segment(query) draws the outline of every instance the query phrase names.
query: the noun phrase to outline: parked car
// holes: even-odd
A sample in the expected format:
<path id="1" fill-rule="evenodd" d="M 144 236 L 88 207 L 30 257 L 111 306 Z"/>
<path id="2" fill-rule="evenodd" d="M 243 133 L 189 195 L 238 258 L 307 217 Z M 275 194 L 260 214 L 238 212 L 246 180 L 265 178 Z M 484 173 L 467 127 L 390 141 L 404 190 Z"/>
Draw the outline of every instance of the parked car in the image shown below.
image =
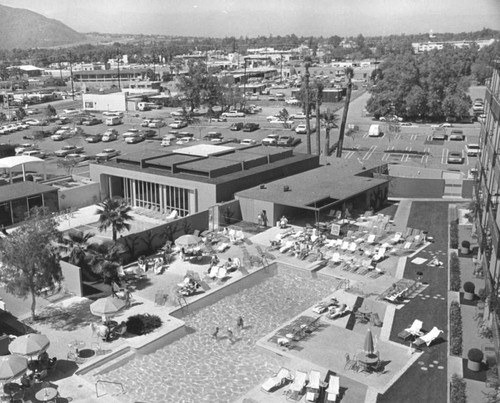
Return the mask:
<path id="1" fill-rule="evenodd" d="M 179 139 L 176 143 L 178 145 L 188 144 L 189 142 L 193 141 L 193 138 L 191 137 L 183 137 Z"/>
<path id="2" fill-rule="evenodd" d="M 290 105 L 300 105 L 301 103 L 301 101 L 295 98 L 289 98 L 285 100 L 285 104 Z"/>
<path id="3" fill-rule="evenodd" d="M 252 139 L 244 139 L 240 141 L 240 144 L 245 145 L 252 145 L 256 144 L 256 140 Z"/>
<path id="4" fill-rule="evenodd" d="M 156 136 L 157 134 L 158 133 L 154 130 L 148 129 L 146 130 L 140 130 L 139 133 L 140 134 L 146 139 L 147 138 L 151 138 Z"/>
<path id="5" fill-rule="evenodd" d="M 69 131 L 59 131 L 59 133 L 56 133 L 50 136 L 50 138 L 54 141 L 62 141 L 70 137 L 70 135 Z"/>
<path id="6" fill-rule="evenodd" d="M 100 134 L 96 134 L 94 135 L 90 135 L 84 139 L 89 143 L 96 143 L 100 141 L 101 141 L 103 136 Z"/>
<path id="7" fill-rule="evenodd" d="M 300 124 L 295 128 L 295 132 L 298 134 L 307 134 L 307 130 L 305 122 L 304 124 Z M 316 129 L 314 127 L 310 127 L 310 131 L 311 133 L 315 132 Z"/>
<path id="8" fill-rule="evenodd" d="M 161 146 L 163 147 L 170 146 L 172 144 L 173 138 L 171 137 L 164 137 L 161 142 Z"/>
<path id="9" fill-rule="evenodd" d="M 261 144 L 265 146 L 276 146 L 279 138 L 279 135 L 275 134 L 270 134 L 260 142 L 262 143 Z"/>
<path id="10" fill-rule="evenodd" d="M 77 114 L 81 112 L 75 108 L 70 107 L 72 108 L 67 108 L 63 110 L 64 113 L 69 115 L 73 114 Z"/>
<path id="11" fill-rule="evenodd" d="M 202 138 L 205 140 L 213 141 L 211 140 L 216 139 L 222 138 L 222 133 L 213 131 L 209 132 L 208 131 L 207 135 L 206 135 Z"/>
<path id="12" fill-rule="evenodd" d="M 180 129 L 188 126 L 187 122 L 178 120 L 177 120 L 167 125 L 170 127 L 176 129 Z"/>
<path id="13" fill-rule="evenodd" d="M 89 159 L 89 156 L 85 154 L 72 153 L 65 156 L 66 161 L 67 160 L 72 160 L 78 163 L 81 162 L 85 161 Z"/>
<path id="14" fill-rule="evenodd" d="M 21 144 L 17 147 L 14 150 L 16 154 L 16 155 L 20 155 L 24 153 L 26 151 L 28 151 L 36 149 L 38 147 L 34 144 L 30 143 L 25 143 Z"/>
<path id="15" fill-rule="evenodd" d="M 260 128 L 259 124 L 255 123 L 246 123 L 243 128 L 243 131 L 246 132 L 252 132 L 259 129 Z"/>
<path id="16" fill-rule="evenodd" d="M 163 120 L 157 119 L 153 119 L 148 125 L 148 127 L 153 128 L 160 128 L 165 126 L 165 122 Z"/>
<path id="17" fill-rule="evenodd" d="M 474 157 L 476 157 L 480 155 L 480 149 L 479 144 L 475 144 L 471 143 L 466 145 L 466 152 L 467 156 Z"/>
<path id="18" fill-rule="evenodd" d="M 118 136 L 116 130 L 112 129 L 113 130 L 108 130 L 103 134 L 102 139 L 103 142 L 108 142 L 116 140 Z"/>
<path id="19" fill-rule="evenodd" d="M 96 158 L 99 160 L 107 160 L 111 158 L 115 157 L 119 155 L 119 151 L 115 149 L 110 148 L 106 148 L 108 149 L 105 149 L 101 152 L 96 154 Z"/>
<path id="20" fill-rule="evenodd" d="M 91 119 L 82 121 L 84 122 L 81 123 L 86 126 L 91 126 L 103 123 L 102 119 L 95 118 L 91 118 Z"/>
<path id="21" fill-rule="evenodd" d="M 143 120 L 140 125 L 142 126 L 140 127 L 148 127 L 150 123 L 151 123 L 153 119 L 143 119 Z"/>
<path id="22" fill-rule="evenodd" d="M 40 150 L 27 150 L 29 151 L 25 151 L 21 154 L 24 156 L 28 156 L 35 157 L 43 159 L 46 158 L 46 153 Z"/>
<path id="23" fill-rule="evenodd" d="M 138 134 L 139 130 L 138 129 L 134 129 L 132 128 L 122 134 L 122 136 L 125 140 L 128 137 L 134 136 Z"/>
<path id="24" fill-rule="evenodd" d="M 128 144 L 135 144 L 144 141 L 144 137 L 138 133 L 137 133 L 133 136 L 129 136 L 125 138 L 125 142 Z"/>
<path id="25" fill-rule="evenodd" d="M 293 137 L 288 135 L 284 135 L 280 136 L 277 142 L 278 147 L 279 146 L 288 147 L 292 146 L 293 142 Z"/>
<path id="26" fill-rule="evenodd" d="M 82 146 L 70 145 L 66 145 L 61 148 L 62 149 L 54 151 L 55 156 L 60 157 L 64 157 L 69 154 L 76 153 L 83 153 L 83 149 L 84 150 Z"/>
<path id="27" fill-rule="evenodd" d="M 448 164 L 462 164 L 463 162 L 463 156 L 461 152 L 449 152 L 447 160 Z"/>
<path id="28" fill-rule="evenodd" d="M 112 117 L 122 117 L 124 116 L 123 112 L 117 111 L 106 111 L 102 113 L 103 116 Z"/>
<path id="29" fill-rule="evenodd" d="M 174 117 L 183 117 L 184 115 L 184 110 L 182 109 L 177 109 L 176 111 L 172 112 L 171 111 L 171 116 Z"/>
<path id="30" fill-rule="evenodd" d="M 238 131 L 242 129 L 243 129 L 244 123 L 242 122 L 235 122 L 230 126 L 230 130 L 233 131 Z"/>
<path id="31" fill-rule="evenodd" d="M 449 140 L 456 141 L 462 141 L 466 138 L 465 137 L 462 130 L 452 130 L 450 136 L 449 135 Z"/>
<path id="32" fill-rule="evenodd" d="M 237 111 L 230 111 L 228 112 L 223 112 L 221 116 L 225 118 L 232 118 L 245 117 L 245 115 L 243 112 Z"/>
<path id="33" fill-rule="evenodd" d="M 298 112 L 300 113 L 291 114 L 290 117 L 290 118 L 295 119 L 306 119 L 306 114 L 302 112 Z"/>

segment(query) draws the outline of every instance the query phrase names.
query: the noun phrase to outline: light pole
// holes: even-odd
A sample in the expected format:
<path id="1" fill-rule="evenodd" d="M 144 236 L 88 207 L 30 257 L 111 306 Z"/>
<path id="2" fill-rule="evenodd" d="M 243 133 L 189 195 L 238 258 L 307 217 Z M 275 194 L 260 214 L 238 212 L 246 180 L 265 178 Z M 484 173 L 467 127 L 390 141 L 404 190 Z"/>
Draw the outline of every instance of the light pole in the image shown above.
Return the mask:
<path id="1" fill-rule="evenodd" d="M 70 71 L 71 88 L 72 92 L 72 100 L 74 101 L 75 98 L 74 89 L 73 70 L 72 72 L 72 56 L 70 51 L 69 53 Z"/>
<path id="2" fill-rule="evenodd" d="M 243 107 L 247 106 L 246 105 L 246 84 L 247 78 L 246 74 L 247 66 L 247 59 L 245 56 L 244 61 L 244 65 L 243 90 L 244 94 L 243 95 Z"/>
<path id="3" fill-rule="evenodd" d="M 306 152 L 307 154 L 311 154 L 311 136 L 309 116 L 309 65 L 309 61 L 305 61 L 305 104 L 306 126 L 306 130 L 307 134 L 306 143 Z"/>

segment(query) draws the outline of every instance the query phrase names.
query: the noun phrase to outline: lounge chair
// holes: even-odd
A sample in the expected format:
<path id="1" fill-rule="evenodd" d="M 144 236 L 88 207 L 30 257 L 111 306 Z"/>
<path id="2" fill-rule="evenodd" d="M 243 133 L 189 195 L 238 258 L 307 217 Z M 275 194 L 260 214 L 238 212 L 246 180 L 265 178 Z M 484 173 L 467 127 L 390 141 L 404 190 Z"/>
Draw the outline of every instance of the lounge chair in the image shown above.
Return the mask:
<path id="1" fill-rule="evenodd" d="M 413 336 L 418 336 L 416 337 L 422 336 L 423 332 L 422 334 L 421 329 L 423 324 L 421 320 L 415 319 L 411 326 L 405 329 L 398 334 L 398 337 L 404 340 L 406 340 Z"/>
<path id="2" fill-rule="evenodd" d="M 306 397 L 306 401 L 312 402 L 316 402 L 320 394 L 320 379 L 321 375 L 319 371 L 313 370 L 312 369 L 309 373 L 309 381 L 307 387 Z"/>
<path id="3" fill-rule="evenodd" d="M 287 392 L 287 399 L 296 401 L 300 400 L 304 392 L 305 387 L 307 380 L 307 373 L 297 370 L 294 379 Z"/>
<path id="4" fill-rule="evenodd" d="M 325 392 L 326 392 L 327 396 L 326 397 L 326 401 L 327 403 L 331 403 L 336 402 L 338 396 L 340 391 L 339 382 L 340 380 L 338 376 L 330 375 L 329 380 L 329 385 Z"/>
<path id="5" fill-rule="evenodd" d="M 346 304 L 341 304 L 339 307 L 335 308 L 331 311 L 330 310 L 329 317 L 331 319 L 336 319 L 341 317 L 350 312 L 350 310 L 347 306 Z"/>
<path id="6" fill-rule="evenodd" d="M 282 367 L 276 374 L 261 385 L 262 391 L 269 393 L 273 392 L 283 386 L 292 379 L 290 371 L 286 368 Z"/>
<path id="7" fill-rule="evenodd" d="M 377 252 L 376 255 L 373 256 L 372 260 L 376 262 L 380 261 L 381 260 L 385 257 L 386 249 L 387 248 L 381 247 L 380 247 Z"/>
<path id="8" fill-rule="evenodd" d="M 403 234 L 400 232 L 396 232 L 394 235 L 394 237 L 390 239 L 390 243 L 393 244 L 395 244 L 401 241 Z"/>
<path id="9" fill-rule="evenodd" d="M 370 244 L 374 244 L 376 239 L 376 235 L 374 234 L 370 234 L 367 239 L 366 242 Z"/>
<path id="10" fill-rule="evenodd" d="M 418 347 L 424 344 L 428 346 L 435 340 L 444 332 L 436 327 L 433 327 L 428 333 L 424 335 L 419 337 L 415 340 L 414 345 Z"/>

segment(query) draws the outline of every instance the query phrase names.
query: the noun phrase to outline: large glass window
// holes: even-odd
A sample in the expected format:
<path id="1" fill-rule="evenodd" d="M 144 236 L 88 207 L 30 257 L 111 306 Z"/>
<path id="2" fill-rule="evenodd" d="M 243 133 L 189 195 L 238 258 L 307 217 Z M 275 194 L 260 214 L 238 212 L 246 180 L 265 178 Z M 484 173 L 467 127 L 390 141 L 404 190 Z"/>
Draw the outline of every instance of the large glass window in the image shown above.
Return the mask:
<path id="1" fill-rule="evenodd" d="M 5 226 L 5 227 L 9 226 L 13 224 L 12 220 L 11 213 L 10 203 L 1 203 L 0 206 L 0 226 Z"/>

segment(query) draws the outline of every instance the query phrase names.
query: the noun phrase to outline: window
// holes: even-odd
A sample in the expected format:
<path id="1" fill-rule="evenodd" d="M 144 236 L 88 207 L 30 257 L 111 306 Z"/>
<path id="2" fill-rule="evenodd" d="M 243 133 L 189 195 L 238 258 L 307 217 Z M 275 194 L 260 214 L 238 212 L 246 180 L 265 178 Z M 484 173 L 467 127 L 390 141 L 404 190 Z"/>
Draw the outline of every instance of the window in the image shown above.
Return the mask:
<path id="1" fill-rule="evenodd" d="M 85 109 L 93 109 L 94 107 L 94 102 L 88 101 L 86 101 L 85 104 Z"/>

